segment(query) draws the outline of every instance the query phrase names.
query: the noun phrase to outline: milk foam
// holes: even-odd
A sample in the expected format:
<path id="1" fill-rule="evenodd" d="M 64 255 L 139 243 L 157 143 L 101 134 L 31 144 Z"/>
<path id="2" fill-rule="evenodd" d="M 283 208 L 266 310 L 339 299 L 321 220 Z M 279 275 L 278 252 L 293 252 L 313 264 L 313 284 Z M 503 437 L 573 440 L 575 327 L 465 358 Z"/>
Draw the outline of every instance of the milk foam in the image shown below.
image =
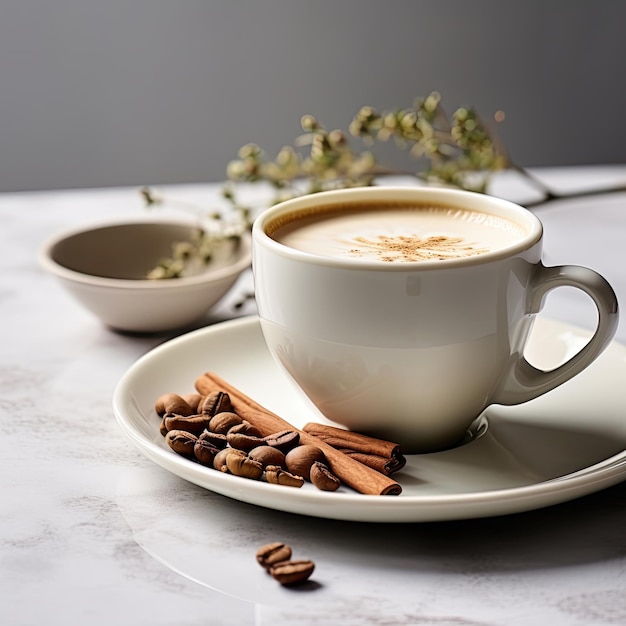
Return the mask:
<path id="1" fill-rule="evenodd" d="M 506 219 L 480 212 L 454 208 L 429 206 L 398 208 L 381 206 L 305 215 L 282 224 L 270 236 L 287 246 L 306 252 L 334 258 L 350 258 L 386 262 L 407 262 L 431 260 L 442 260 L 467 257 L 501 249 L 513 244 L 525 235 L 525 229 Z"/>

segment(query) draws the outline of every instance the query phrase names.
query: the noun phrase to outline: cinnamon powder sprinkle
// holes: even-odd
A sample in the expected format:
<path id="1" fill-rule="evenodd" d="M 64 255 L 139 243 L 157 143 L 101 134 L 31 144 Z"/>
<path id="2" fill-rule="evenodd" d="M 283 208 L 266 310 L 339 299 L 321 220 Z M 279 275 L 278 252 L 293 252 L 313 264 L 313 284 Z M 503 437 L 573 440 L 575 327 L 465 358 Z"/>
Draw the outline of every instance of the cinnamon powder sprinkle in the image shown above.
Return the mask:
<path id="1" fill-rule="evenodd" d="M 478 248 L 459 237 L 450 237 L 441 235 L 422 238 L 415 236 L 388 236 L 382 235 L 373 240 L 362 237 L 357 237 L 352 241 L 359 246 L 351 249 L 350 254 L 354 256 L 360 256 L 373 253 L 380 260 L 385 262 L 439 260 L 444 260 L 474 256 L 487 252 L 488 248 Z"/>

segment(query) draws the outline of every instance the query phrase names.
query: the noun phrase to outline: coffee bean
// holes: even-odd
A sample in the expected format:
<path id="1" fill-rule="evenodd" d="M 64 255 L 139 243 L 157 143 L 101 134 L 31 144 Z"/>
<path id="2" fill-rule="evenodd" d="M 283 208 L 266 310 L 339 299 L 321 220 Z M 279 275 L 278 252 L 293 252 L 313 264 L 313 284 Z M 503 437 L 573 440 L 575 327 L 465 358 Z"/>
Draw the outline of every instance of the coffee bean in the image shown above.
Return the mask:
<path id="1" fill-rule="evenodd" d="M 290 486 L 298 488 L 302 487 L 304 483 L 304 479 L 302 477 L 292 474 L 278 466 L 269 465 L 265 467 L 265 476 L 268 483 L 280 485 Z"/>
<path id="2" fill-rule="evenodd" d="M 204 439 L 199 439 L 195 442 L 193 450 L 195 457 L 200 464 L 210 467 L 213 467 L 214 458 L 220 450 L 210 442 Z"/>
<path id="3" fill-rule="evenodd" d="M 229 449 L 228 454 L 226 456 L 226 465 L 228 469 L 233 475 L 252 479 L 259 479 L 263 472 L 263 468 L 261 464 L 249 458 L 245 452 L 237 449 Z"/>
<path id="4" fill-rule="evenodd" d="M 171 413 L 181 415 L 190 415 L 194 412 L 192 407 L 180 395 L 172 393 L 167 393 L 160 396 L 155 403 L 155 410 L 161 417 L 167 413 Z"/>
<path id="5" fill-rule="evenodd" d="M 194 458 L 194 446 L 197 440 L 197 437 L 191 433 L 180 430 L 170 430 L 166 435 L 165 439 L 170 448 L 180 455 L 190 458 Z"/>
<path id="6" fill-rule="evenodd" d="M 308 480 L 310 479 L 310 472 L 312 465 L 316 462 L 325 462 L 326 460 L 324 453 L 319 447 L 311 444 L 304 444 L 293 448 L 285 455 L 285 464 L 288 471 L 301 476 Z"/>
<path id="7" fill-rule="evenodd" d="M 213 445 L 220 449 L 226 448 L 227 442 L 226 435 L 219 433 L 214 433 L 206 429 L 199 435 L 199 439 L 210 442 Z"/>
<path id="8" fill-rule="evenodd" d="M 163 416 L 163 421 L 167 430 L 183 430 L 197 435 L 201 433 L 204 429 L 208 427 L 210 420 L 209 416 L 202 414 L 198 414 L 186 416 L 168 413 Z"/>
<path id="9" fill-rule="evenodd" d="M 211 393 L 202 400 L 199 405 L 199 411 L 212 417 L 217 414 L 223 412 L 228 412 L 232 411 L 232 407 L 229 395 L 226 393 L 219 391 Z"/>
<path id="10" fill-rule="evenodd" d="M 244 419 L 241 423 L 230 428 L 229 433 L 239 433 L 261 438 L 262 436 L 260 431 L 254 426 Z"/>
<path id="11" fill-rule="evenodd" d="M 272 465 L 282 467 L 284 467 L 285 461 L 285 456 L 279 449 L 266 445 L 262 445 L 251 450 L 248 454 L 249 457 L 261 463 L 264 468 Z"/>
<path id="12" fill-rule="evenodd" d="M 269 569 L 270 574 L 282 585 L 287 586 L 300 584 L 308 580 L 314 571 L 315 565 L 312 561 L 308 560 L 281 561 Z"/>
<path id="13" fill-rule="evenodd" d="M 266 445 L 263 439 L 259 437 L 245 434 L 241 432 L 233 432 L 232 428 L 227 434 L 226 437 L 228 444 L 233 448 L 246 451 L 247 452 L 257 447 Z"/>
<path id="14" fill-rule="evenodd" d="M 261 566 L 268 570 L 273 566 L 280 562 L 289 560 L 292 555 L 292 549 L 287 545 L 281 542 L 274 542 L 263 546 L 256 552 L 256 560 Z"/>
<path id="15" fill-rule="evenodd" d="M 314 485 L 319 489 L 325 491 L 336 491 L 342 482 L 333 474 L 324 463 L 316 462 L 311 466 L 310 473 L 310 479 L 313 485 Z"/>
<path id="16" fill-rule="evenodd" d="M 196 413 L 201 412 L 198 407 L 203 398 L 200 394 L 193 392 L 195 393 L 190 393 L 183 396 L 184 401 L 185 400 L 195 414 Z"/>
<path id="17" fill-rule="evenodd" d="M 285 453 L 287 453 L 291 449 L 299 444 L 300 435 L 298 431 L 284 430 L 265 437 L 265 443 L 280 450 Z"/>
<path id="18" fill-rule="evenodd" d="M 216 413 L 210 420 L 208 428 L 213 432 L 225 434 L 234 426 L 241 424 L 243 420 L 236 414 L 229 411 Z"/>
<path id="19" fill-rule="evenodd" d="M 228 467 L 226 461 L 227 457 L 232 450 L 229 448 L 224 448 L 217 453 L 214 459 L 213 464 L 214 469 L 224 473 L 228 473 Z"/>

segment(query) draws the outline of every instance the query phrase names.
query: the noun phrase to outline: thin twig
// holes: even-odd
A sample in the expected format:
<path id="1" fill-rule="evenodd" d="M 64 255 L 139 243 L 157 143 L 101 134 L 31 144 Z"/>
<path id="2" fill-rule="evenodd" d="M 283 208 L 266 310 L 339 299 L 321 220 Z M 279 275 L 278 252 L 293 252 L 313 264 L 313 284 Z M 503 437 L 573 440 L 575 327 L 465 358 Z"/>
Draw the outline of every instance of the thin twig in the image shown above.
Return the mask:
<path id="1" fill-rule="evenodd" d="M 621 186 L 603 188 L 592 190 L 586 190 L 568 193 L 557 193 L 551 192 L 540 199 L 524 203 L 524 207 L 528 209 L 542 207 L 555 201 L 598 196 L 622 192 L 626 192 L 626 185 L 619 185 Z"/>

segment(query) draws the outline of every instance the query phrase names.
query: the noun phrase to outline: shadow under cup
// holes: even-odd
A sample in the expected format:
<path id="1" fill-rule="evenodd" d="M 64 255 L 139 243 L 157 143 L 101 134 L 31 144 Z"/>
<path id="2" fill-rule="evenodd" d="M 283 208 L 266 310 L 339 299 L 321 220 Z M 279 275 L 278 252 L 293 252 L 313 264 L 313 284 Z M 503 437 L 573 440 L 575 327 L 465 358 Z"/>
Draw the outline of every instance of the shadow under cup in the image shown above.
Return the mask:
<path id="1" fill-rule="evenodd" d="M 272 356 L 326 418 L 349 429 L 401 443 L 405 452 L 428 452 L 452 447 L 464 438 L 471 424 L 489 404 L 518 404 L 545 393 L 581 371 L 599 355 L 613 337 L 617 324 L 617 302 L 611 286 L 592 270 L 570 266 L 546 268 L 541 264 L 542 228 L 538 219 L 525 209 L 506 201 L 474 193 L 445 189 L 373 187 L 326 192 L 290 200 L 265 211 L 253 225 L 253 264 L 256 296 L 262 330 Z M 587 346 L 566 363 L 547 373 L 532 366 L 524 359 L 524 345 L 547 292 L 560 285 L 581 288 L 595 301 L 599 314 L 598 330 Z M 479 253 L 429 257 L 424 260 L 363 256 L 354 252 L 363 241 L 392 246 L 399 242 L 414 249 L 430 237 L 460 240 L 461 249 L 476 248 Z M 515 236 L 489 238 L 487 247 L 479 240 L 481 229 L 498 220 L 510 224 Z M 307 233 L 308 223 L 332 222 L 338 216 L 350 226 L 351 231 Z M 350 244 L 337 249 L 322 243 L 326 235 L 341 238 Z M 289 231 L 310 242 L 296 248 L 282 233 Z M 362 214 L 368 216 L 366 237 L 357 234 Z M 420 215 L 428 214 L 427 226 L 420 231 Z M 417 223 L 402 218 L 417 213 Z M 371 233 L 377 223 L 380 234 Z"/>

